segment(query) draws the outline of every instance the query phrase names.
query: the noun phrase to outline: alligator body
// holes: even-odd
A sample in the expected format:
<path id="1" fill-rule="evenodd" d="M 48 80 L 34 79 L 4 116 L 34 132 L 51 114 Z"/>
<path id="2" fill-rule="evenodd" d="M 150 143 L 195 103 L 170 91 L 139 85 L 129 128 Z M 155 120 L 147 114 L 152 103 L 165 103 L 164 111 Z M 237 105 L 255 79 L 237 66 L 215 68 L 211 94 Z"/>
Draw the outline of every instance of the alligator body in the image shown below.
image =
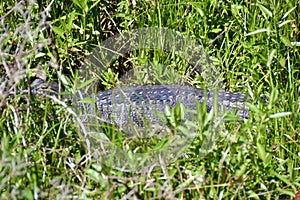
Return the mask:
<path id="1" fill-rule="evenodd" d="M 236 112 L 239 117 L 244 118 L 249 117 L 248 109 L 245 104 L 248 100 L 247 96 L 245 94 L 219 91 L 216 92 L 212 91 L 206 91 L 189 86 L 175 85 L 154 85 L 150 86 L 146 85 L 147 86 L 133 86 L 124 87 L 98 92 L 96 96 L 96 111 L 98 118 L 107 123 L 114 124 L 124 130 L 131 132 L 133 131 L 126 128 L 131 123 L 139 127 L 143 127 L 145 124 L 145 118 L 150 124 L 161 123 L 161 120 L 158 113 L 164 113 L 166 105 L 172 108 L 174 108 L 179 101 L 188 110 L 197 110 L 197 102 L 198 100 L 201 104 L 206 103 L 206 108 L 209 113 L 216 101 L 219 108 L 233 112 Z M 90 106 L 89 109 L 84 111 L 89 113 L 94 112 Z"/>

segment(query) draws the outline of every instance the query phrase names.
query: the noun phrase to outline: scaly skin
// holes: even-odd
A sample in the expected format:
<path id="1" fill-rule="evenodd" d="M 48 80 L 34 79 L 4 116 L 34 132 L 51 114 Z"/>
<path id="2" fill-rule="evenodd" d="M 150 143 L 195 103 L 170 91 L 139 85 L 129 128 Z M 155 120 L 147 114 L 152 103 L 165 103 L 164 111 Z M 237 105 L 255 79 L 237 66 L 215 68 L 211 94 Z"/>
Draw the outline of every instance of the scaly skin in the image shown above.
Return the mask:
<path id="1" fill-rule="evenodd" d="M 152 86 L 140 86 L 116 88 L 113 90 L 102 91 L 97 93 L 96 104 L 99 118 L 105 122 L 114 124 L 123 129 L 130 123 L 143 127 L 145 118 L 149 123 L 153 124 L 161 121 L 157 115 L 157 112 L 164 113 L 166 105 L 170 106 L 172 108 L 176 106 L 178 102 L 184 105 L 187 110 L 197 110 L 197 99 L 202 105 L 205 100 L 208 113 L 211 110 L 214 104 L 214 91 L 206 91 L 189 86 L 173 85 L 154 85 Z M 245 94 L 219 91 L 217 91 L 215 96 L 217 96 L 216 103 L 217 101 L 218 106 L 232 112 L 236 110 L 238 117 L 245 118 L 249 117 L 248 109 L 245 104 L 248 99 Z"/>

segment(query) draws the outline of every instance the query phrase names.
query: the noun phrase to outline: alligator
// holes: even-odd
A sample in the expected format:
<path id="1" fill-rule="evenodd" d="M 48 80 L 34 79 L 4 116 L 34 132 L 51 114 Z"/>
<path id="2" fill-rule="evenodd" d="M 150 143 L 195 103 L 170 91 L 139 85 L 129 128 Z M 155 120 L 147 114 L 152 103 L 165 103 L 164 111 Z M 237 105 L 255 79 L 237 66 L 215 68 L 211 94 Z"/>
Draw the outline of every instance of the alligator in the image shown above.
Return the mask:
<path id="1" fill-rule="evenodd" d="M 197 110 L 197 100 L 202 106 L 205 102 L 207 112 L 211 111 L 214 105 L 216 105 L 223 110 L 236 113 L 239 118 L 249 118 L 249 109 L 244 102 L 250 101 L 247 95 L 237 92 L 231 92 L 207 90 L 199 89 L 192 86 L 186 86 L 173 84 L 171 85 L 157 85 L 129 86 L 117 87 L 111 90 L 100 91 L 94 94 L 89 95 L 80 91 L 76 94 L 71 103 L 78 109 L 82 116 L 93 116 L 89 118 L 98 117 L 96 118 L 103 122 L 116 125 L 119 128 L 127 132 L 131 132 L 133 131 L 128 129 L 128 124 L 132 123 L 136 126 L 141 127 L 145 127 L 145 118 L 149 124 L 161 123 L 161 119 L 158 115 L 165 112 L 166 105 L 173 109 L 179 102 L 188 110 L 193 111 Z M 80 101 L 86 97 L 92 97 L 95 101 L 92 103 L 90 102 L 86 104 Z M 33 87 L 33 93 L 37 93 L 42 84 L 37 84 L 37 86 Z M 52 91 L 57 91 L 57 84 L 50 84 Z M 190 113 L 187 114 L 187 120 L 189 117 Z"/>

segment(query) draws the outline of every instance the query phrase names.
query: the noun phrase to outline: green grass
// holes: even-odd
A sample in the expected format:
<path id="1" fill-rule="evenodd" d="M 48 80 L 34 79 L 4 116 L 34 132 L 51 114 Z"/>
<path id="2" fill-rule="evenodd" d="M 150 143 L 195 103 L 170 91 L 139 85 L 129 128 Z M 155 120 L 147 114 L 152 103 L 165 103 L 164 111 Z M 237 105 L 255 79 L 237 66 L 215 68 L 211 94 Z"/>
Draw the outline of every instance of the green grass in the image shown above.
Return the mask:
<path id="1" fill-rule="evenodd" d="M 221 74 L 222 90 L 246 92 L 251 97 L 251 117 L 241 122 L 235 117 L 224 125 L 214 148 L 204 157 L 199 156 L 203 134 L 199 134 L 183 155 L 174 162 L 160 165 L 145 173 L 123 172 L 103 164 L 89 155 L 83 137 L 74 117 L 63 105 L 48 98 L 17 94 L 9 97 L 6 91 L 0 86 L 1 97 L 0 136 L 0 195 L 0 199 L 62 199 L 69 198 L 92 199 L 119 199 L 123 197 L 145 199 L 293 199 L 300 185 L 299 132 L 299 106 L 293 103 L 299 100 L 299 47 L 290 43 L 299 41 L 299 4 L 296 0 L 286 1 L 277 0 L 269 1 L 172 1 L 127 1 L 123 0 L 113 1 L 106 0 L 102 1 L 54 1 L 48 16 L 53 32 L 51 37 L 43 27 L 45 15 L 39 13 L 38 3 L 31 7 L 27 4 L 19 9 L 28 12 L 27 16 L 16 10 L 9 12 L 16 3 L 12 0 L 0 3 L 0 16 L 6 16 L 0 26 L 0 75 L 7 88 L 27 89 L 35 77 L 45 76 L 49 80 L 58 81 L 65 88 L 72 90 L 77 71 L 91 50 L 111 36 L 136 28 L 153 27 L 167 27 L 193 39 L 204 46 L 214 66 Z M 111 64 L 110 68 L 101 75 L 100 89 L 111 89 L 121 78 L 117 75 L 123 75 L 130 69 L 143 70 L 139 66 L 153 64 L 158 75 L 142 81 L 152 83 L 159 79 L 163 71 L 160 66 L 168 66 L 182 77 L 186 76 L 191 70 L 192 66 L 180 56 L 158 50 L 145 49 L 129 52 L 124 59 L 119 58 Z M 132 141 L 120 134 L 114 136 L 109 127 L 107 133 L 117 144 L 133 154 L 136 147 L 143 146 L 140 150 L 148 151 L 163 145 L 157 137 L 149 141 Z M 187 78 L 187 82 L 197 87 L 207 86 L 207 82 L 197 70 Z M 199 121 L 209 120 L 209 116 L 199 108 Z M 208 124 L 197 127 L 205 134 L 211 128 Z M 269 103 L 264 104 L 260 97 L 262 93 Z M 43 6 L 49 6 L 50 1 L 44 1 Z M 31 22 L 27 24 L 24 17 L 32 17 L 27 19 Z"/>

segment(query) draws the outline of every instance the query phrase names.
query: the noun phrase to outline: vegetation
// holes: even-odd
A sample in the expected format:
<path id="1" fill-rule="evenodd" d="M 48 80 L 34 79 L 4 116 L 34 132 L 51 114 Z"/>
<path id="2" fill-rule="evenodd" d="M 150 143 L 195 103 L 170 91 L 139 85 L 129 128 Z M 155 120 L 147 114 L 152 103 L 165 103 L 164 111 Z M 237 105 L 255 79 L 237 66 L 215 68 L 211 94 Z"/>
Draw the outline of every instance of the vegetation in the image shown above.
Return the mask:
<path id="1" fill-rule="evenodd" d="M 293 199 L 300 185 L 299 132 L 299 101 L 299 68 L 300 8 L 297 0 L 283 1 L 279 0 L 267 1 L 211 1 L 121 0 L 97 0 L 41 1 L 37 2 L 8 0 L 0 2 L 0 71 L 1 79 L 0 90 L 1 96 L 0 101 L 2 113 L 0 120 L 1 139 L 0 146 L 0 199 L 72 199 L 114 199 L 127 198 L 150 199 Z M 67 102 L 58 98 L 46 98 L 30 94 L 30 86 L 34 79 L 39 78 L 58 82 L 61 89 L 73 90 L 78 74 L 78 70 L 93 49 L 114 35 L 135 29 L 146 27 L 166 27 L 192 39 L 204 46 L 209 59 L 220 74 L 223 90 L 244 92 L 251 98 L 250 117 L 242 120 L 235 116 L 231 116 L 231 120 L 225 124 L 215 145 L 205 156 L 198 156 L 202 141 L 201 134 L 210 129 L 210 123 L 200 123 L 196 129 L 201 130 L 195 140 L 178 159 L 170 163 L 163 163 L 152 169 L 142 173 L 126 172 L 104 165 L 92 156 L 86 147 L 86 141 L 81 132 L 71 108 L 66 106 Z M 150 64 L 159 71 L 161 65 L 167 66 L 183 77 L 187 77 L 186 82 L 196 87 L 204 87 L 209 85 L 198 70 L 192 71 L 192 65 L 186 60 L 160 50 L 133 50 L 113 61 L 101 75 L 99 90 L 113 88 L 129 70 Z M 163 145 L 159 139 L 154 138 L 150 141 L 130 141 L 121 134 L 110 134 L 115 130 L 108 127 L 107 134 L 118 146 L 123 146 L 134 155 L 136 146 L 152 149 Z M 212 121 L 208 113 L 201 112 L 203 108 L 198 106 L 198 121 Z M 169 115 L 176 119 L 181 111 L 179 106 L 169 111 Z M 148 84 L 153 84 L 154 80 L 143 79 Z M 260 100 L 263 93 L 265 101 Z"/>

